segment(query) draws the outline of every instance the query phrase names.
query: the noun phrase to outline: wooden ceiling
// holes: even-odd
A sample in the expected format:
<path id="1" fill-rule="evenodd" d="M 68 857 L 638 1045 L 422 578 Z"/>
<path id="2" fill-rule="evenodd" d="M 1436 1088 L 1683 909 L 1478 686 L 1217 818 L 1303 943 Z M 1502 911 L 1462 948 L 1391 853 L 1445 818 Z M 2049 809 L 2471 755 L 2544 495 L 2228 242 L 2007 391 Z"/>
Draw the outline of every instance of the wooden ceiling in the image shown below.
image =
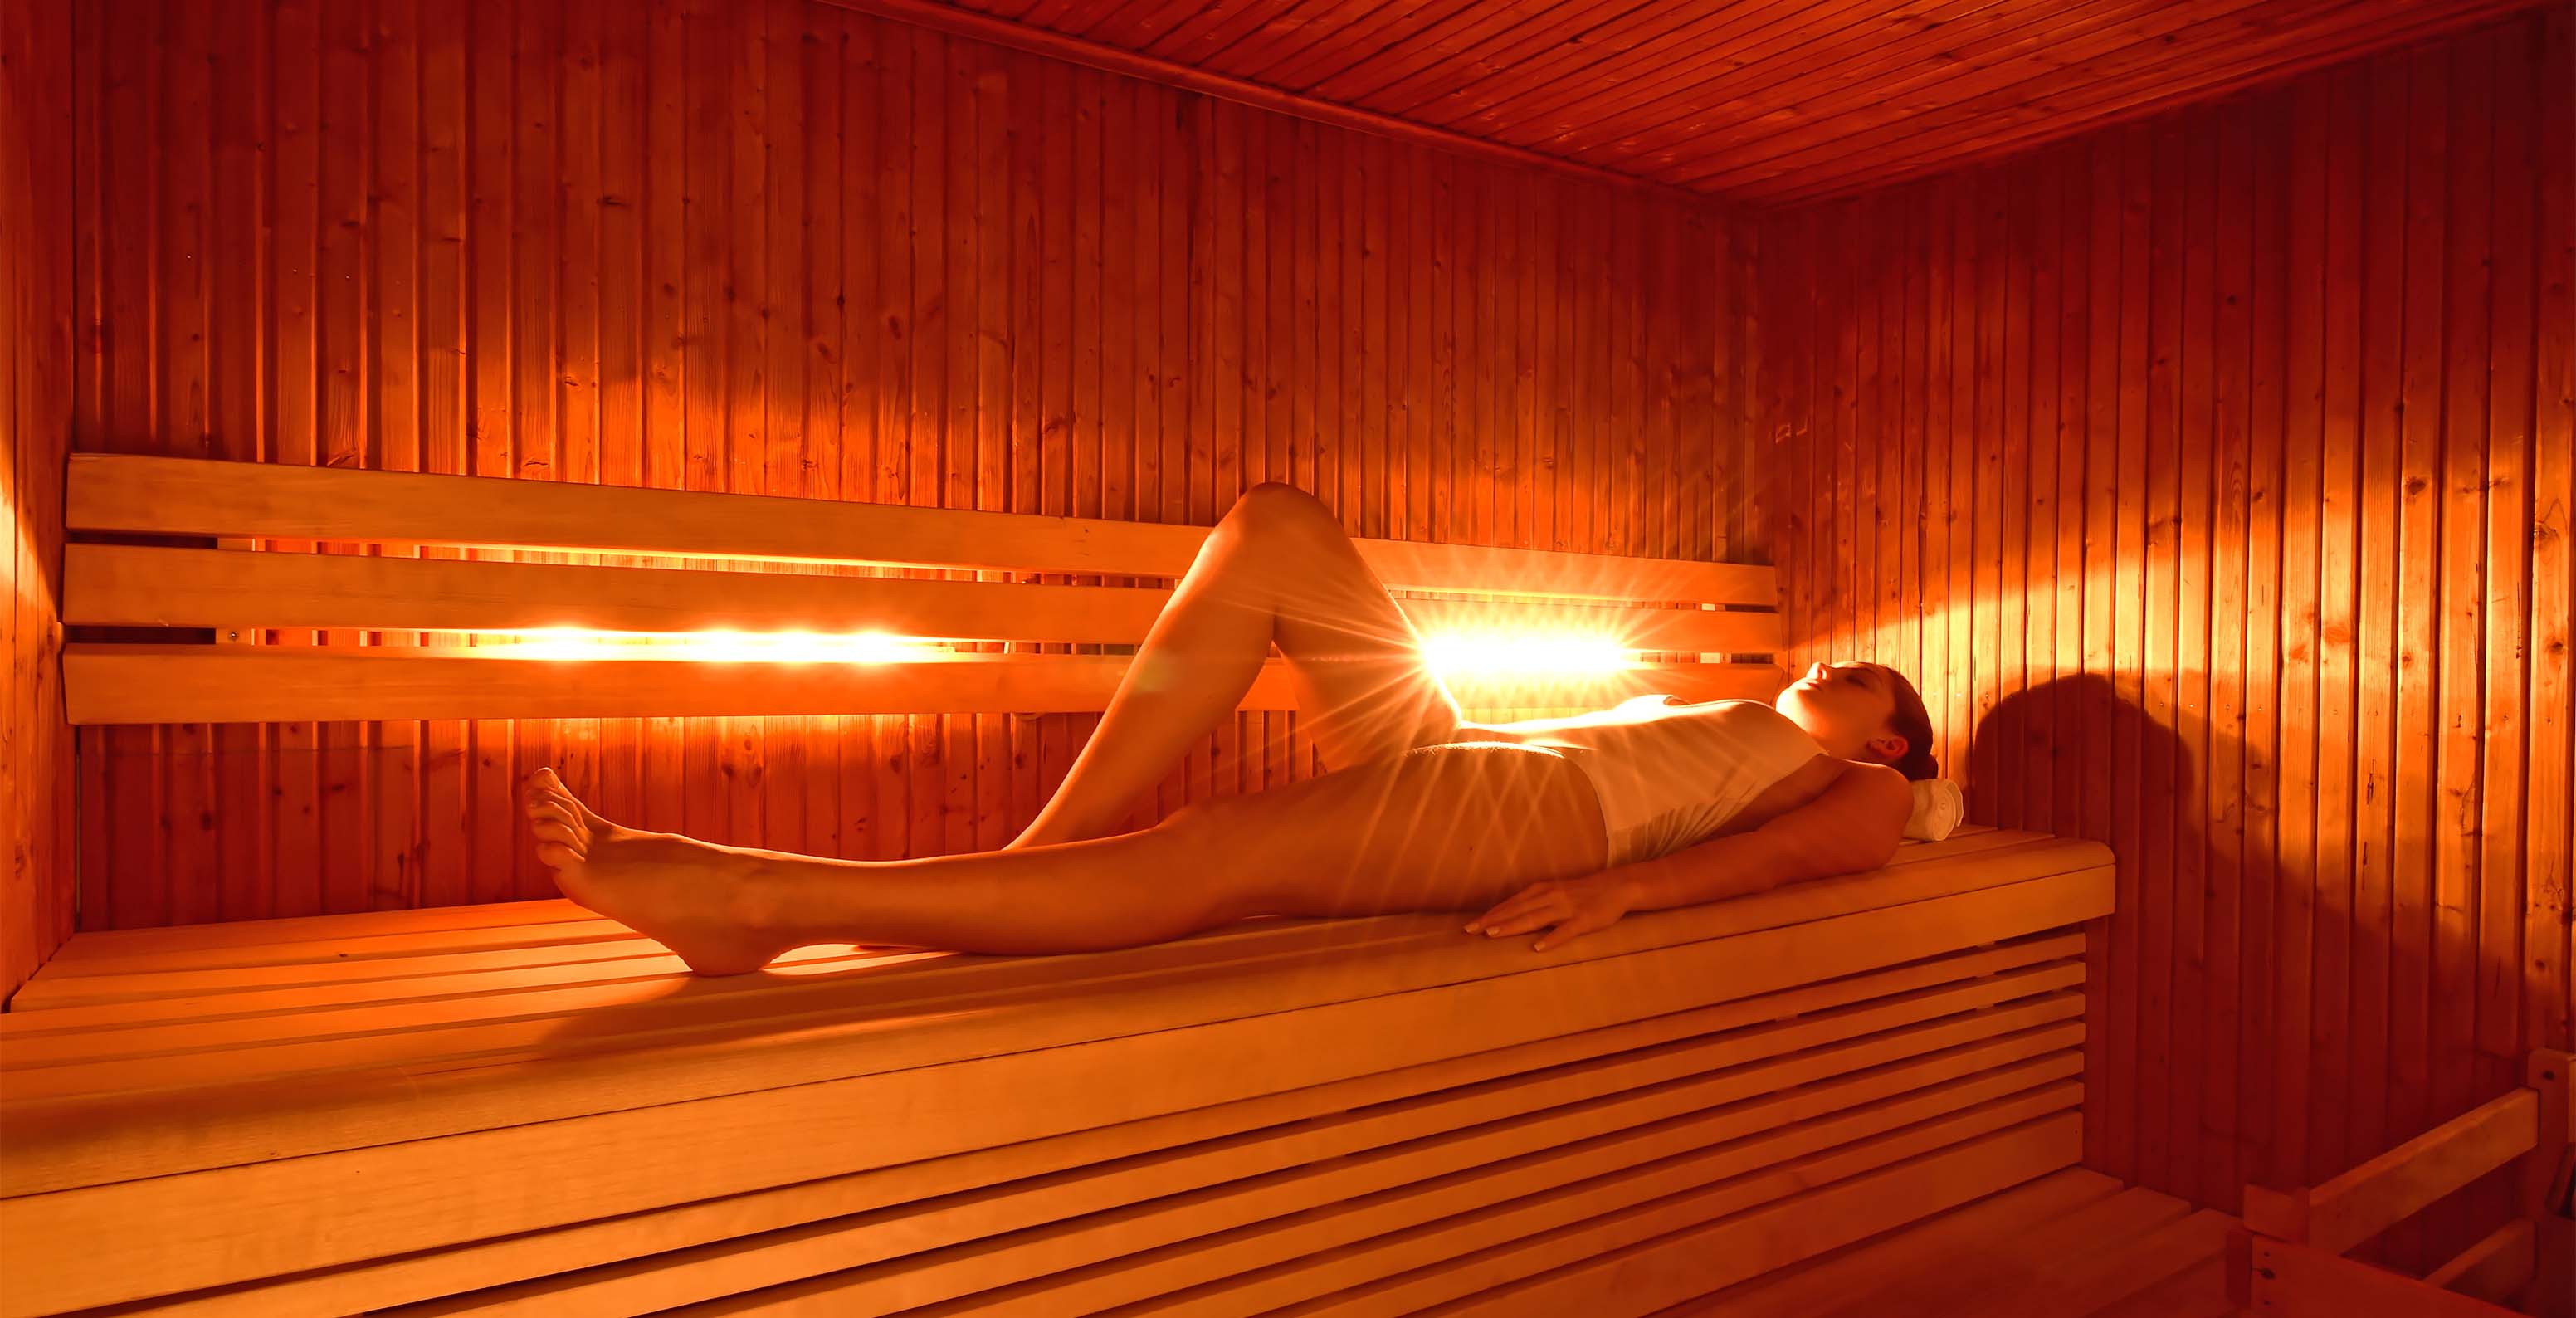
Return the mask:
<path id="1" fill-rule="evenodd" d="M 1083 43 L 1694 192 L 1784 203 L 1845 193 L 2015 150 L 2187 100 L 2200 100 L 2532 6 L 2532 0 L 944 0 L 947 5 L 1057 36 L 1044 48 L 1061 55 Z M 931 0 L 840 0 L 859 8 L 922 11 Z"/>

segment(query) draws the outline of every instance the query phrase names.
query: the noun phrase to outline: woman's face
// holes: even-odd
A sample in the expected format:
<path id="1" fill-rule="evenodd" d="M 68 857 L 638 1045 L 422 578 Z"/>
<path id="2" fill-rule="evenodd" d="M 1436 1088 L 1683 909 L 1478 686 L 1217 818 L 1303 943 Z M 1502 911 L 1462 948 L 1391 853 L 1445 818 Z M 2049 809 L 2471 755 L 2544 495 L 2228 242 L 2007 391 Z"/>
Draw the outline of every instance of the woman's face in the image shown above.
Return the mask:
<path id="1" fill-rule="evenodd" d="M 1806 730 L 1827 753 L 1848 759 L 1892 762 L 1906 752 L 1905 739 L 1895 733 L 1890 723 L 1896 707 L 1893 670 L 1875 663 L 1848 662 L 1836 664 L 1815 663 L 1775 697 L 1774 709 Z"/>

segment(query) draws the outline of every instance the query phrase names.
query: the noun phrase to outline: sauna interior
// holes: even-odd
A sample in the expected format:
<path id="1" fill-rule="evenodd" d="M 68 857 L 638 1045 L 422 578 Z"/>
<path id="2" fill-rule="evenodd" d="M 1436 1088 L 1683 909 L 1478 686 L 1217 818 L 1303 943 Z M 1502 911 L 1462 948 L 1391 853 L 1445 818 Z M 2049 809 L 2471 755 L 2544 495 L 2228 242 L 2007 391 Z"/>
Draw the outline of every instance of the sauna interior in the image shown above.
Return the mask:
<path id="1" fill-rule="evenodd" d="M 13 0 L 0 7 L 0 579 L 8 679 L 0 752 L 0 1314 L 529 1314 L 2474 1315 L 2576 1313 L 2570 1197 L 2571 435 L 2576 435 L 2576 3 L 2517 0 L 1511 0 Z M 1475 718 L 1558 716 L 1646 695 L 1767 701 L 1815 662 L 1876 661 L 1913 678 L 1965 820 L 1915 826 L 1884 868 L 1627 916 L 1553 948 L 1462 933 L 1459 912 L 1259 919 L 1118 950 L 1008 957 L 845 941 L 719 977 L 558 893 L 519 802 L 546 766 L 611 820 L 725 844 L 880 864 L 1001 849 L 1050 799 L 1211 526 L 1269 484 L 1321 500 Z M 1330 776 L 1279 659 L 1111 832 Z"/>

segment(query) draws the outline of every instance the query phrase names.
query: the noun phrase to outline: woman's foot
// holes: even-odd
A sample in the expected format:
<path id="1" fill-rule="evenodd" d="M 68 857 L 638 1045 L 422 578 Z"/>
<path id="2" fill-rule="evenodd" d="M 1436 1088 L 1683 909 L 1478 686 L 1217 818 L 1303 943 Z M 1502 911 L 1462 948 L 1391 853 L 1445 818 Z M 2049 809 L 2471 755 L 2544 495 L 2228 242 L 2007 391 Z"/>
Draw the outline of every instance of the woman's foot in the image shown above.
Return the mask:
<path id="1" fill-rule="evenodd" d="M 552 869 L 560 890 L 576 903 L 659 941 L 701 975 L 739 974 L 760 969 L 787 948 L 763 932 L 751 915 L 750 884 L 754 857 L 678 835 L 640 832 L 610 823 L 575 799 L 551 768 L 541 768 L 530 781 L 525 809 L 534 827 L 539 859 Z"/>

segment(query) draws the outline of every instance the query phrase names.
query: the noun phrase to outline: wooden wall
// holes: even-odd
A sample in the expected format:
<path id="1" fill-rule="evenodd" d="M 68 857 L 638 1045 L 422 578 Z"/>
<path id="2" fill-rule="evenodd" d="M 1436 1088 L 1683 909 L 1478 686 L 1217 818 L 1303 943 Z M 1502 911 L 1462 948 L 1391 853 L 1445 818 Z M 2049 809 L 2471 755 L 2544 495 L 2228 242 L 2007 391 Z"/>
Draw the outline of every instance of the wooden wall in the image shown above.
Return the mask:
<path id="1" fill-rule="evenodd" d="M 800 1 L 113 2 L 82 6 L 76 66 L 78 372 L 79 447 L 1211 523 L 1247 484 L 1280 478 L 1317 491 L 1363 535 L 1722 559 L 1751 541 L 1738 359 L 1747 252 L 1714 207 L 1390 143 Z M 101 928 L 549 895 L 512 806 L 523 773 L 552 762 L 614 817 L 739 843 L 875 859 L 1000 844 L 1031 816 L 1087 730 L 1083 719 L 962 718 L 229 726 L 84 731 L 80 741 L 82 927 Z M 1194 752 L 1138 820 L 1193 796 L 1255 788 L 1301 764 L 1284 716 L 1250 716 Z"/>
<path id="2" fill-rule="evenodd" d="M 0 660 L 7 678 L 0 690 L 0 1000 L 15 990 L 72 930 L 75 897 L 71 871 L 72 742 L 62 717 L 55 656 L 61 633 L 56 604 L 60 576 L 63 463 L 69 435 L 71 331 L 69 261 L 69 5 L 48 0 L 0 5 L 0 535 Z"/>
<path id="3" fill-rule="evenodd" d="M 2576 108 L 2571 108 L 2571 6 L 2560 3 L 2502 26 L 2298 79 L 2282 88 L 2100 133 L 1990 168 L 1766 218 L 1761 239 L 1763 354 L 1757 397 L 1773 474 L 1790 630 L 1811 657 L 1873 656 L 1918 675 L 1975 819 L 2106 839 L 2121 859 L 2118 915 L 2103 929 L 2088 1073 L 2088 1162 L 2107 1173 L 2233 1210 L 2240 1182 L 2312 1183 L 2501 1091 L 2533 1046 L 2569 1047 L 2571 368 L 2576 368 Z"/>

